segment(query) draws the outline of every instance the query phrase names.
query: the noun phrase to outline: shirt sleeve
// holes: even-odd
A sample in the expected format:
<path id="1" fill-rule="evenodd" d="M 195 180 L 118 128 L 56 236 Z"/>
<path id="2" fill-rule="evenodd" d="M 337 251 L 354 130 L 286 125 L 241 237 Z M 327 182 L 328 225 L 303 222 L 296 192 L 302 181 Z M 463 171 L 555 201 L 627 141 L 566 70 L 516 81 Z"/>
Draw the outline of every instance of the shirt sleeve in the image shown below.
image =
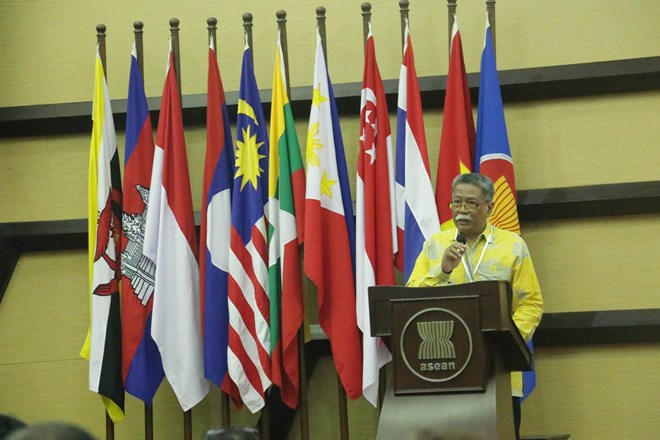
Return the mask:
<path id="1" fill-rule="evenodd" d="M 421 251 L 416 261 L 415 265 L 407 283 L 405 287 L 433 287 L 448 284 L 450 275 L 443 272 L 441 267 L 442 257 L 442 252 L 439 259 L 437 255 L 433 255 L 434 258 L 430 258 L 430 254 L 436 254 L 441 246 L 439 242 L 433 238 L 425 242 Z M 433 252 L 429 249 L 431 247 L 435 248 Z"/>
<path id="2" fill-rule="evenodd" d="M 543 301 L 540 288 L 533 264 L 526 244 L 521 239 L 521 244 L 516 253 L 518 254 L 513 267 L 512 282 L 512 298 L 513 320 L 526 342 L 531 339 L 535 330 L 539 325 L 543 312 Z"/>

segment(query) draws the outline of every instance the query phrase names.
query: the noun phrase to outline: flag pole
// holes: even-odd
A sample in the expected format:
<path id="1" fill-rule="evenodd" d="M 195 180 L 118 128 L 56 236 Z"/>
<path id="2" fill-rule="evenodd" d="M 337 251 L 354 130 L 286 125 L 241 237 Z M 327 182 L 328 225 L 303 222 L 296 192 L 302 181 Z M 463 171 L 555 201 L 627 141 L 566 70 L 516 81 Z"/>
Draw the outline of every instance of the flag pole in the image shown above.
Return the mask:
<path id="1" fill-rule="evenodd" d="M 230 426 L 230 406 L 228 394 L 221 390 L 221 395 L 220 399 L 221 403 L 221 414 L 220 412 L 222 426 L 226 427 Z M 214 53 L 217 60 L 217 18 L 213 17 L 209 17 L 207 20 L 207 27 L 209 39 L 211 40 L 214 48 Z"/>
<path id="2" fill-rule="evenodd" d="M 362 15 L 363 21 L 363 43 L 366 50 L 366 44 L 369 32 L 370 25 L 371 19 L 371 9 L 372 5 L 368 1 L 361 4 Z"/>
<path id="3" fill-rule="evenodd" d="M 181 85 L 180 62 L 179 30 L 179 22 L 178 18 L 171 18 L 169 21 L 170 26 L 172 49 L 174 61 L 174 67 L 181 106 L 182 108 L 182 94 Z M 184 436 L 184 440 L 192 440 L 192 409 L 183 412 Z"/>
<path id="4" fill-rule="evenodd" d="M 308 397 L 305 348 L 304 329 L 301 327 L 298 331 L 297 337 L 298 341 L 299 375 L 299 382 L 300 386 L 299 391 L 300 424 L 301 440 L 309 440 L 309 417 L 307 395 Z M 288 47 L 287 38 L 286 20 L 287 13 L 283 10 L 276 11 L 277 24 L 279 33 L 280 43 L 282 50 L 283 62 L 285 74 L 287 97 L 291 103 L 291 93 L 289 69 Z"/>
<path id="5" fill-rule="evenodd" d="M 448 60 L 451 56 L 452 36 L 452 32 L 455 19 L 456 10 L 457 8 L 457 4 L 456 0 L 447 0 L 448 16 Z"/>
<path id="6" fill-rule="evenodd" d="M 338 401 L 340 425 L 340 440 L 349 440 L 348 418 L 347 399 L 346 392 L 338 372 L 336 374 L 337 381 Z M 326 32 L 326 8 L 321 6 L 316 8 L 316 13 L 317 25 L 320 37 L 325 62 L 327 67 L 327 55 Z"/>
<path id="7" fill-rule="evenodd" d="M 97 34 L 97 41 L 99 54 L 104 73 L 104 76 L 107 81 L 106 54 L 106 27 L 103 23 L 96 26 Z M 114 424 L 107 411 L 105 409 L 106 440 L 114 440 Z"/>
<path id="8" fill-rule="evenodd" d="M 144 87 L 144 77 L 143 54 L 143 22 L 139 21 L 135 21 L 133 24 L 134 30 L 134 35 L 137 61 L 140 72 L 143 85 Z M 144 426 L 145 440 L 153 440 L 153 408 L 144 403 Z"/>
<path id="9" fill-rule="evenodd" d="M 409 17 L 409 0 L 400 0 L 399 3 L 400 8 L 401 24 L 401 38 L 402 56 L 405 48 L 406 41 L 405 43 L 405 30 Z"/>
<path id="10" fill-rule="evenodd" d="M 496 58 L 496 25 L 495 6 L 496 0 L 486 0 L 487 14 L 490 25 L 490 29 L 493 48 L 493 53 Z"/>
<path id="11" fill-rule="evenodd" d="M 174 66 L 177 83 L 181 105 L 183 107 L 182 100 L 181 77 L 180 68 L 180 58 L 179 35 L 179 20 L 176 18 L 172 18 L 169 20 L 171 36 L 172 49 L 174 60 Z"/>
<path id="12" fill-rule="evenodd" d="M 248 46 L 251 49 L 250 54 L 252 63 L 254 64 L 254 56 L 252 36 L 253 19 L 253 15 L 249 12 L 243 13 L 243 23 L 244 31 L 246 38 Z"/>
<path id="13" fill-rule="evenodd" d="M 321 43 L 325 62 L 327 67 L 327 56 L 326 33 L 326 24 L 325 26 L 326 18 L 325 14 L 326 12 L 326 8 L 322 6 L 316 7 L 316 12 L 317 16 L 316 17 L 319 34 L 321 38 Z"/>
<path id="14" fill-rule="evenodd" d="M 143 22 L 139 21 L 135 21 L 133 24 L 134 30 L 134 35 L 136 51 L 137 59 L 138 64 L 143 85 L 144 85 L 144 78 L 143 55 Z"/>
<path id="15" fill-rule="evenodd" d="M 96 26 L 97 34 L 97 41 L 99 53 L 104 73 L 104 77 L 107 79 L 106 53 L 106 27 L 103 23 Z"/>

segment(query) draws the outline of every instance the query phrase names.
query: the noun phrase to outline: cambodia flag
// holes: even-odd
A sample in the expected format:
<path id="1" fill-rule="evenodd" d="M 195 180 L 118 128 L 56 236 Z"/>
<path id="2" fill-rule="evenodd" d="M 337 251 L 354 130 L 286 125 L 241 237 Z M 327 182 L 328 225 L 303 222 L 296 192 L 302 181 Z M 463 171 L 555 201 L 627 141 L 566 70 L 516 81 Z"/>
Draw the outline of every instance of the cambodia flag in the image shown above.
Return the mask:
<path id="1" fill-rule="evenodd" d="M 151 336 L 151 317 L 153 301 L 155 266 L 152 261 L 143 254 L 143 247 L 154 151 L 153 131 L 143 83 L 134 47 L 131 59 L 126 124 L 124 195 L 122 222 L 123 231 L 121 244 L 122 288 L 123 375 L 126 391 L 142 400 L 151 407 L 156 392 L 164 376 L 161 358 L 156 345 Z"/>
<path id="2" fill-rule="evenodd" d="M 211 43 L 208 54 L 207 134 L 207 144 L 203 183 L 201 232 L 200 233 L 200 269 L 201 295 L 204 329 L 204 355 L 205 377 L 221 387 L 227 370 L 227 355 L 229 323 L 228 306 L 228 268 L 231 219 L 231 189 L 234 167 L 234 158 L 231 131 L 223 87 L 218 67 L 215 49 Z"/>
<path id="3" fill-rule="evenodd" d="M 370 29 L 365 52 L 365 62 L 361 98 L 360 130 L 356 194 L 357 225 L 356 240 L 356 311 L 358 325 L 363 334 L 363 396 L 376 407 L 380 368 L 391 360 L 391 354 L 381 339 L 371 336 L 368 300 L 368 287 L 378 285 L 395 285 L 394 264 L 394 255 L 396 251 L 396 225 L 394 213 L 394 172 L 388 110 L 381 78 L 376 61 L 374 39 Z"/>
<path id="4" fill-rule="evenodd" d="M 165 373 L 183 410 L 189 410 L 202 400 L 209 391 L 209 385 L 204 376 L 201 330 L 199 284 L 199 271 L 197 259 L 197 244 L 183 126 L 180 97 L 174 69 L 174 56 L 170 49 L 169 61 L 162 98 L 152 173 L 149 209 L 145 233 L 144 253 L 156 264 L 154 290 L 154 298 L 151 327 L 153 339 L 157 344 L 162 360 Z"/>
<path id="5" fill-rule="evenodd" d="M 426 140 L 424 128 L 420 92 L 414 62 L 414 57 L 408 25 L 406 22 L 404 55 L 400 73 L 398 99 L 397 122 L 396 177 L 396 210 L 398 245 L 397 262 L 398 269 L 404 272 L 404 285 L 408 279 L 425 240 L 440 229 L 431 180 Z"/>

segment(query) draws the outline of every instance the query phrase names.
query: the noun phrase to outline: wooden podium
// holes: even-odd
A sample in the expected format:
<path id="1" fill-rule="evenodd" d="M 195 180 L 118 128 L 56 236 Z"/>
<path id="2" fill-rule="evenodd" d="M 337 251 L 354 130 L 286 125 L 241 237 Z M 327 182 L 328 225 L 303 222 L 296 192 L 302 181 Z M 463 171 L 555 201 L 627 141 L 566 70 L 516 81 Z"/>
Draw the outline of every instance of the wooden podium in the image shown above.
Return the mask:
<path id="1" fill-rule="evenodd" d="M 372 335 L 382 337 L 389 342 L 393 353 L 393 379 L 388 382 L 379 422 L 377 440 L 395 440 L 416 439 L 416 432 L 429 431 L 440 434 L 466 434 L 475 439 L 515 439 L 512 410 L 510 371 L 526 371 L 532 368 L 532 355 L 511 318 L 511 292 L 508 283 L 496 281 L 486 281 L 458 285 L 424 288 L 409 288 L 393 286 L 377 286 L 369 288 L 369 301 Z"/>

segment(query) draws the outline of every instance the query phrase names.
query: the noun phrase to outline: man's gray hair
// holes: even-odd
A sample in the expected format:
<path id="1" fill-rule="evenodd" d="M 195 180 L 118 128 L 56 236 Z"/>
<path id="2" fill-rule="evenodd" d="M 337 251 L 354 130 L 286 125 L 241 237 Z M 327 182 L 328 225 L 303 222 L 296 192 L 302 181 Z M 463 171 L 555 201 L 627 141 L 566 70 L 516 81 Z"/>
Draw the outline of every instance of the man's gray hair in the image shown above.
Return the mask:
<path id="1" fill-rule="evenodd" d="M 452 186 L 452 193 L 458 184 L 468 184 L 473 185 L 481 189 L 482 195 L 485 201 L 492 201 L 494 197 L 494 185 L 491 179 L 483 174 L 475 173 L 468 173 L 464 174 L 460 174 L 453 179 Z"/>

